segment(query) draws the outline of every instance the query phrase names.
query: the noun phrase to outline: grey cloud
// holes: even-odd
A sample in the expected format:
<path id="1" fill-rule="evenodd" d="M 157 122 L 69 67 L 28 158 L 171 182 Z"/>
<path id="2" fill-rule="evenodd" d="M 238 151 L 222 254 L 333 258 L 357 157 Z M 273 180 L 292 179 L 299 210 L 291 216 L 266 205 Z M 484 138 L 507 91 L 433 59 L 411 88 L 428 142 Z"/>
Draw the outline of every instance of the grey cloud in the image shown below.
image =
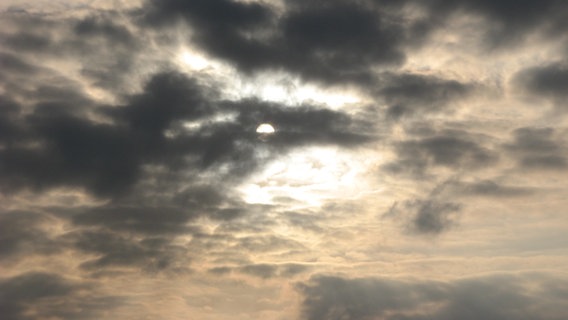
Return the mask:
<path id="1" fill-rule="evenodd" d="M 193 26 L 197 33 L 195 38 L 199 44 L 214 56 L 228 60 L 246 72 L 262 70 L 285 69 L 301 75 L 305 78 L 330 83 L 338 83 L 346 81 L 367 84 L 373 82 L 373 75 L 368 68 L 378 65 L 398 65 L 404 61 L 405 56 L 401 47 L 411 36 L 403 18 L 373 8 L 372 2 L 329 1 L 324 5 L 305 3 L 288 3 L 286 12 L 279 16 L 272 7 L 258 3 L 245 3 L 227 0 L 184 2 L 176 0 L 151 1 L 145 21 L 151 25 L 163 25 L 163 21 L 169 21 L 179 16 Z"/>
<path id="2" fill-rule="evenodd" d="M 19 319 L 32 319 L 24 315 L 29 304 L 45 298 L 54 297 L 63 297 L 73 292 L 75 288 L 72 284 L 64 280 L 62 276 L 44 273 L 29 273 L 11 278 L 5 278 L 0 280 L 0 313 L 4 319 L 14 320 Z"/>
<path id="3" fill-rule="evenodd" d="M 79 36 L 82 37 L 91 37 L 91 41 L 93 37 L 100 37 L 108 39 L 113 42 L 114 45 L 121 45 L 128 46 L 134 45 L 135 39 L 131 32 L 124 26 L 112 22 L 112 16 L 108 17 L 102 16 L 91 16 L 77 22 L 72 30 Z"/>
<path id="4" fill-rule="evenodd" d="M 532 194 L 538 190 L 528 187 L 524 187 L 505 185 L 492 180 L 479 180 L 481 181 L 469 182 L 459 182 L 452 184 L 451 188 L 457 188 L 459 193 L 466 195 L 490 197 L 506 198 L 511 197 L 520 197 Z"/>
<path id="5" fill-rule="evenodd" d="M 565 62 L 556 62 L 548 65 L 533 67 L 522 70 L 515 75 L 513 79 L 513 83 L 532 94 L 538 96 L 551 99 L 553 100 L 558 110 L 563 111 L 568 110 L 568 105 L 566 102 L 568 98 L 568 94 L 566 91 L 566 87 L 568 87 L 568 64 Z"/>
<path id="6" fill-rule="evenodd" d="M 22 32 L 23 33 L 8 35 L 3 35 L 1 38 L 5 44 L 11 48 L 19 50 L 30 51 L 38 51 L 47 49 L 50 45 L 52 41 L 51 38 L 44 35 Z"/>
<path id="7" fill-rule="evenodd" d="M 356 279 L 348 279 L 330 276 L 316 276 L 308 283 L 301 284 L 297 287 L 304 297 L 303 306 L 303 319 L 315 320 L 320 319 L 346 319 L 351 320 L 383 317 L 387 319 L 397 319 L 390 314 L 401 310 L 411 310 L 425 302 L 440 302 L 446 294 L 447 289 L 444 284 L 428 283 L 414 287 L 412 284 L 390 280 L 368 278 Z"/>
<path id="8" fill-rule="evenodd" d="M 0 64 L 5 72 L 8 72 L 16 74 L 21 74 L 28 75 L 36 73 L 36 68 L 22 58 L 12 54 L 4 52 L 0 52 Z M 6 77 L 6 75 L 2 75 L 0 79 Z"/>
<path id="9" fill-rule="evenodd" d="M 513 133 L 513 141 L 504 145 L 504 149 L 514 157 L 522 168 L 529 169 L 542 169 L 557 170 L 566 168 L 568 161 L 566 157 L 566 148 L 565 143 L 559 136 L 557 131 L 552 128 L 539 128 L 527 127 L 516 129 Z"/>
<path id="10" fill-rule="evenodd" d="M 189 233 L 193 230 L 187 224 L 189 220 L 199 215 L 199 212 L 193 212 L 189 209 L 184 210 L 180 208 L 173 207 L 127 206 L 102 206 L 91 209 L 82 214 L 77 215 L 73 217 L 73 222 L 78 225 L 88 226 L 93 225 L 100 225 L 114 230 L 136 232 L 146 234 L 165 234 L 169 235 L 183 233 Z"/>
<path id="11" fill-rule="evenodd" d="M 90 284 L 67 280 L 60 275 L 40 272 L 29 272 L 12 277 L 0 279 L 0 312 L 2 319 L 11 320 L 22 320 L 42 318 L 73 319 L 98 319 L 105 313 L 124 302 L 122 298 L 99 295 L 92 288 Z"/>
<path id="12" fill-rule="evenodd" d="M 227 274 L 235 271 L 236 272 L 264 279 L 279 277 L 288 278 L 293 277 L 298 274 L 308 271 L 310 267 L 306 265 L 294 263 L 276 264 L 260 263 L 262 264 L 250 264 L 238 267 L 216 267 L 208 270 L 211 274 L 222 275 Z"/>
<path id="13" fill-rule="evenodd" d="M 286 219 L 287 223 L 291 225 L 296 227 L 301 228 L 307 231 L 318 232 L 323 232 L 324 228 L 317 222 L 321 222 L 323 219 L 322 217 L 314 215 L 313 213 L 286 212 L 285 212 L 283 217 Z"/>
<path id="14" fill-rule="evenodd" d="M 461 0 L 457 1 L 449 0 L 437 0 L 427 2 L 411 1 L 427 9 L 430 14 L 428 20 L 437 21 L 440 25 L 452 15 L 478 15 L 486 20 L 485 41 L 488 48 L 508 48 L 515 44 L 522 43 L 531 33 L 538 32 L 542 35 L 556 36 L 566 29 L 565 20 L 565 13 L 568 7 L 563 0 L 548 0 L 536 2 L 532 1 L 525 1 L 505 0 L 501 1 L 483 0 Z"/>
<path id="15" fill-rule="evenodd" d="M 377 98 L 383 98 L 388 105 L 387 116 L 396 119 L 410 114 L 435 112 L 449 108 L 451 104 L 471 93 L 474 89 L 473 84 L 466 84 L 453 80 L 449 80 L 436 77 L 411 74 L 392 74 L 381 77 L 382 86 L 377 93 Z"/>
<path id="16" fill-rule="evenodd" d="M 550 290 L 558 286 L 565 288 L 568 284 L 565 278 L 556 278 L 552 275 L 525 274 L 521 275 L 496 275 L 445 282 L 435 281 L 407 281 L 376 278 L 365 278 L 351 279 L 334 276 L 316 276 L 306 283 L 298 284 L 298 290 L 304 295 L 302 319 L 335 319 L 358 320 L 377 318 L 389 320 L 462 319 L 482 319 L 499 320 L 528 318 L 542 320 L 558 320 L 564 317 L 563 303 L 568 297 L 565 290 Z M 552 286 L 550 280 L 555 279 L 556 285 Z"/>
<path id="17" fill-rule="evenodd" d="M 3 13 L 9 18 L 2 21 L 6 30 L 16 30 L 9 32 L 0 32 L 0 41 L 6 44 L 1 50 L 6 54 L 12 54 L 23 60 L 28 60 L 35 70 L 30 70 L 36 73 L 41 69 L 49 69 L 44 61 L 52 61 L 56 59 L 69 59 L 77 64 L 84 79 L 93 85 L 115 93 L 131 88 L 132 79 L 131 72 L 135 67 L 142 56 L 141 45 L 148 35 L 139 33 L 135 34 L 136 29 L 127 27 L 126 15 L 110 11 L 96 11 L 84 18 L 63 17 L 59 19 L 50 18 L 49 15 L 37 15 L 25 12 L 18 14 Z M 52 83 L 51 79 L 45 80 L 37 77 L 25 79 L 25 88 L 36 83 Z M 52 79 L 54 75 L 65 76 L 69 75 L 55 68 L 47 76 Z M 22 83 L 16 82 L 15 86 L 24 87 Z M 114 70 L 113 74 L 107 71 Z"/>
<path id="18" fill-rule="evenodd" d="M 11 99 L 7 97 L 0 95 L 0 146 L 8 145 L 8 146 L 18 142 L 25 138 L 25 134 L 23 129 L 19 121 L 20 114 L 22 110 L 20 105 Z"/>
<path id="19" fill-rule="evenodd" d="M 273 235 L 268 235 L 264 236 L 251 236 L 239 238 L 236 248 L 253 252 L 263 252 L 286 251 L 295 250 L 303 248 L 303 246 L 301 243 L 294 240 L 281 237 Z"/>
<path id="20" fill-rule="evenodd" d="M 187 2 L 175 0 L 165 1 L 148 1 L 148 7 L 142 24 L 163 26 L 170 24 L 179 18 L 189 21 L 196 31 L 195 40 L 214 55 L 236 62 L 245 70 L 252 68 L 259 64 L 265 63 L 274 52 L 258 41 L 245 35 L 246 32 L 256 31 L 261 28 L 266 26 L 273 14 L 269 8 L 258 3 L 245 3 L 226 0 L 203 1 L 203 0 Z"/>
<path id="21" fill-rule="evenodd" d="M 0 212 L 0 260 L 5 262 L 14 261 L 22 255 L 43 254 L 45 255 L 57 253 L 61 250 L 60 245 L 47 231 L 43 229 L 43 225 L 48 225 L 51 221 L 49 217 L 38 213 L 22 211 L 10 211 L 8 212 Z"/>
<path id="22" fill-rule="evenodd" d="M 82 230 L 77 232 L 70 233 L 63 236 L 64 240 L 71 244 L 74 248 L 83 252 L 97 255 L 97 258 L 86 261 L 80 265 L 81 268 L 88 271 L 96 272 L 102 269 L 115 268 L 130 268 L 150 272 L 157 272 L 169 269 L 175 269 L 184 268 L 188 261 L 183 256 L 185 252 L 183 248 L 176 246 L 171 243 L 171 239 L 163 238 L 147 237 L 140 240 L 124 234 L 101 230 L 95 231 Z"/>
<path id="23" fill-rule="evenodd" d="M 137 49 L 138 40 L 127 27 L 124 14 L 111 11 L 91 11 L 90 15 L 81 18 L 65 17 L 54 19 L 47 15 L 35 14 L 25 11 L 18 13 L 3 12 L 3 24 L 12 27 L 5 29 L 10 31 L 0 32 L 0 39 L 7 45 L 2 49 L 7 50 L 46 56 L 52 56 L 56 54 L 67 54 L 85 53 L 91 56 L 100 55 L 109 51 L 103 45 L 113 45 L 112 51 L 119 54 L 123 48 Z M 98 48 L 97 52 L 88 52 L 88 48 Z"/>
<path id="24" fill-rule="evenodd" d="M 455 224 L 455 216 L 461 209 L 461 205 L 457 203 L 442 201 L 433 198 L 425 200 L 408 200 L 401 203 L 394 203 L 390 209 L 381 216 L 387 218 L 403 219 L 407 225 L 410 232 L 425 235 L 436 235 L 448 230 Z"/>
<path id="25" fill-rule="evenodd" d="M 426 2 L 409 0 L 401 1 L 312 1 L 308 2 L 285 1 L 282 13 L 266 3 L 248 3 L 226 0 L 184 2 L 177 0 L 149 1 L 142 14 L 145 26 L 162 26 L 179 18 L 189 23 L 196 32 L 195 41 L 212 55 L 233 63 L 245 72 L 282 69 L 301 75 L 305 79 L 329 83 L 343 83 L 348 82 L 374 86 L 377 80 L 372 68 L 379 66 L 399 66 L 405 61 L 406 51 L 421 45 L 432 31 L 446 27 L 445 23 L 455 16 L 474 15 L 484 18 L 487 26 L 484 40 L 487 48 L 506 48 L 525 39 L 531 32 L 540 32 L 550 36 L 557 34 L 566 29 L 562 12 L 566 11 L 566 5 L 563 1 L 551 0 L 536 3 L 529 1 L 477 1 L 465 0 L 455 1 L 439 0 Z M 430 85 L 438 93 L 443 92 L 444 87 L 458 94 L 463 90 L 459 83 L 441 81 Z M 420 18 L 405 16 L 403 8 L 423 8 L 424 16 Z M 392 105 L 391 114 L 400 114 L 408 106 Z"/>
<path id="26" fill-rule="evenodd" d="M 291 277 L 297 274 L 307 271 L 310 268 L 301 264 L 288 263 L 286 264 L 255 264 L 243 266 L 238 269 L 242 273 L 266 279 L 276 277 Z"/>
<path id="27" fill-rule="evenodd" d="M 537 169 L 545 169 L 560 170 L 564 169 L 568 166 L 568 162 L 566 158 L 567 157 L 555 155 L 546 155 L 544 156 L 528 156 L 523 158 L 520 163 L 522 167 L 526 168 Z"/>
<path id="28" fill-rule="evenodd" d="M 240 269 L 243 273 L 256 276 L 262 278 L 270 278 L 275 276 L 277 271 L 277 267 L 273 265 L 267 264 L 258 264 L 256 265 L 251 265 L 245 266 Z"/>
<path id="29" fill-rule="evenodd" d="M 455 169 L 462 169 L 473 170 L 494 163 L 498 157 L 494 152 L 478 143 L 472 135 L 466 132 L 456 131 L 446 131 L 422 138 L 398 142 L 394 145 L 397 156 L 397 160 L 384 166 L 383 169 L 389 172 L 414 176 L 420 176 L 426 173 L 430 167 L 437 166 Z"/>

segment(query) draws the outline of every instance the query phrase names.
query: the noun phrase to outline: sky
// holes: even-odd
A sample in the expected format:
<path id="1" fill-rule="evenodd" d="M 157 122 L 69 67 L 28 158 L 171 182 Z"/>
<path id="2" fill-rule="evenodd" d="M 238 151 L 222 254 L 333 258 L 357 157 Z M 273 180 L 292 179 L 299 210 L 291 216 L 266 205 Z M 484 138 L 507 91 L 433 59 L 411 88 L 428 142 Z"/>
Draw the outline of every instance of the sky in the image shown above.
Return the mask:
<path id="1" fill-rule="evenodd" d="M 561 0 L 307 0 L 56 0 L 2 0 L 0 4 L 0 313 L 2 320 L 61 319 L 143 319 L 456 320 L 566 320 L 568 284 L 568 2 Z"/>

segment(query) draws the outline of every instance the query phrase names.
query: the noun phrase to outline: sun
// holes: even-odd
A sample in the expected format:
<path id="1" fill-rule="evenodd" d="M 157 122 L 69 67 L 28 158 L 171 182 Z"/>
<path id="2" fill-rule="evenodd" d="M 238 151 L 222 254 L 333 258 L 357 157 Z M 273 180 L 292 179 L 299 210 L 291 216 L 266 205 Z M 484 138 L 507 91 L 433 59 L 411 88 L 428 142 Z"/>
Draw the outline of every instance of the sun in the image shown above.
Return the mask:
<path id="1" fill-rule="evenodd" d="M 266 123 L 262 123 L 257 127 L 256 132 L 260 134 L 271 134 L 275 132 L 275 131 L 274 127 L 270 124 Z"/>

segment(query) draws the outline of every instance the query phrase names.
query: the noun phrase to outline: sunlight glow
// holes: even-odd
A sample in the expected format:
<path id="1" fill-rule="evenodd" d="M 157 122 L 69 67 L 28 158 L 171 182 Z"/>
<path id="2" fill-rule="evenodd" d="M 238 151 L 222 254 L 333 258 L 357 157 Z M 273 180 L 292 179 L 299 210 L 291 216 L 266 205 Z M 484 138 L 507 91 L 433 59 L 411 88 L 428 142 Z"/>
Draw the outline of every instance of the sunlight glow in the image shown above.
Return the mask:
<path id="1" fill-rule="evenodd" d="M 210 66 L 210 63 L 207 59 L 201 55 L 189 51 L 185 51 L 180 55 L 180 59 L 183 64 L 194 70 L 201 70 L 206 68 Z"/>
<path id="2" fill-rule="evenodd" d="M 289 104 L 302 104 L 309 103 L 326 105 L 332 108 L 338 108 L 348 104 L 353 104 L 361 102 L 360 98 L 349 92 L 322 90 L 313 85 L 297 83 L 272 83 L 269 81 L 262 81 L 246 88 L 244 91 L 253 96 L 257 96 L 266 101 L 279 102 Z"/>
<path id="3" fill-rule="evenodd" d="M 357 176 L 365 169 L 355 165 L 351 155 L 343 153 L 332 147 L 313 147 L 296 151 L 268 165 L 263 172 L 241 187 L 241 191 L 246 202 L 251 203 L 273 203 L 275 199 L 290 199 L 296 201 L 303 206 L 318 206 L 327 199 L 338 197 L 353 197 L 360 193 L 363 186 L 362 180 Z"/>

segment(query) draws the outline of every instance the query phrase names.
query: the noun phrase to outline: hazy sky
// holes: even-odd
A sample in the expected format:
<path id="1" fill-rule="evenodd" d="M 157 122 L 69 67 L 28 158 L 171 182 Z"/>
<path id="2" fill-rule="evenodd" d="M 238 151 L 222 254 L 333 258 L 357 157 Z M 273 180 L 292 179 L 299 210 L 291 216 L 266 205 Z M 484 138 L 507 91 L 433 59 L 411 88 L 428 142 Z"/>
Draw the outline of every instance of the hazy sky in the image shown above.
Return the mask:
<path id="1" fill-rule="evenodd" d="M 0 319 L 137 319 L 462 320 L 565 320 L 568 295 L 568 4 L 565 0 L 283 0 L 279 1 L 229 0 L 57 0 L 1 0 L 0 11 Z M 275 133 L 256 133 L 258 125 L 271 123 Z"/>

